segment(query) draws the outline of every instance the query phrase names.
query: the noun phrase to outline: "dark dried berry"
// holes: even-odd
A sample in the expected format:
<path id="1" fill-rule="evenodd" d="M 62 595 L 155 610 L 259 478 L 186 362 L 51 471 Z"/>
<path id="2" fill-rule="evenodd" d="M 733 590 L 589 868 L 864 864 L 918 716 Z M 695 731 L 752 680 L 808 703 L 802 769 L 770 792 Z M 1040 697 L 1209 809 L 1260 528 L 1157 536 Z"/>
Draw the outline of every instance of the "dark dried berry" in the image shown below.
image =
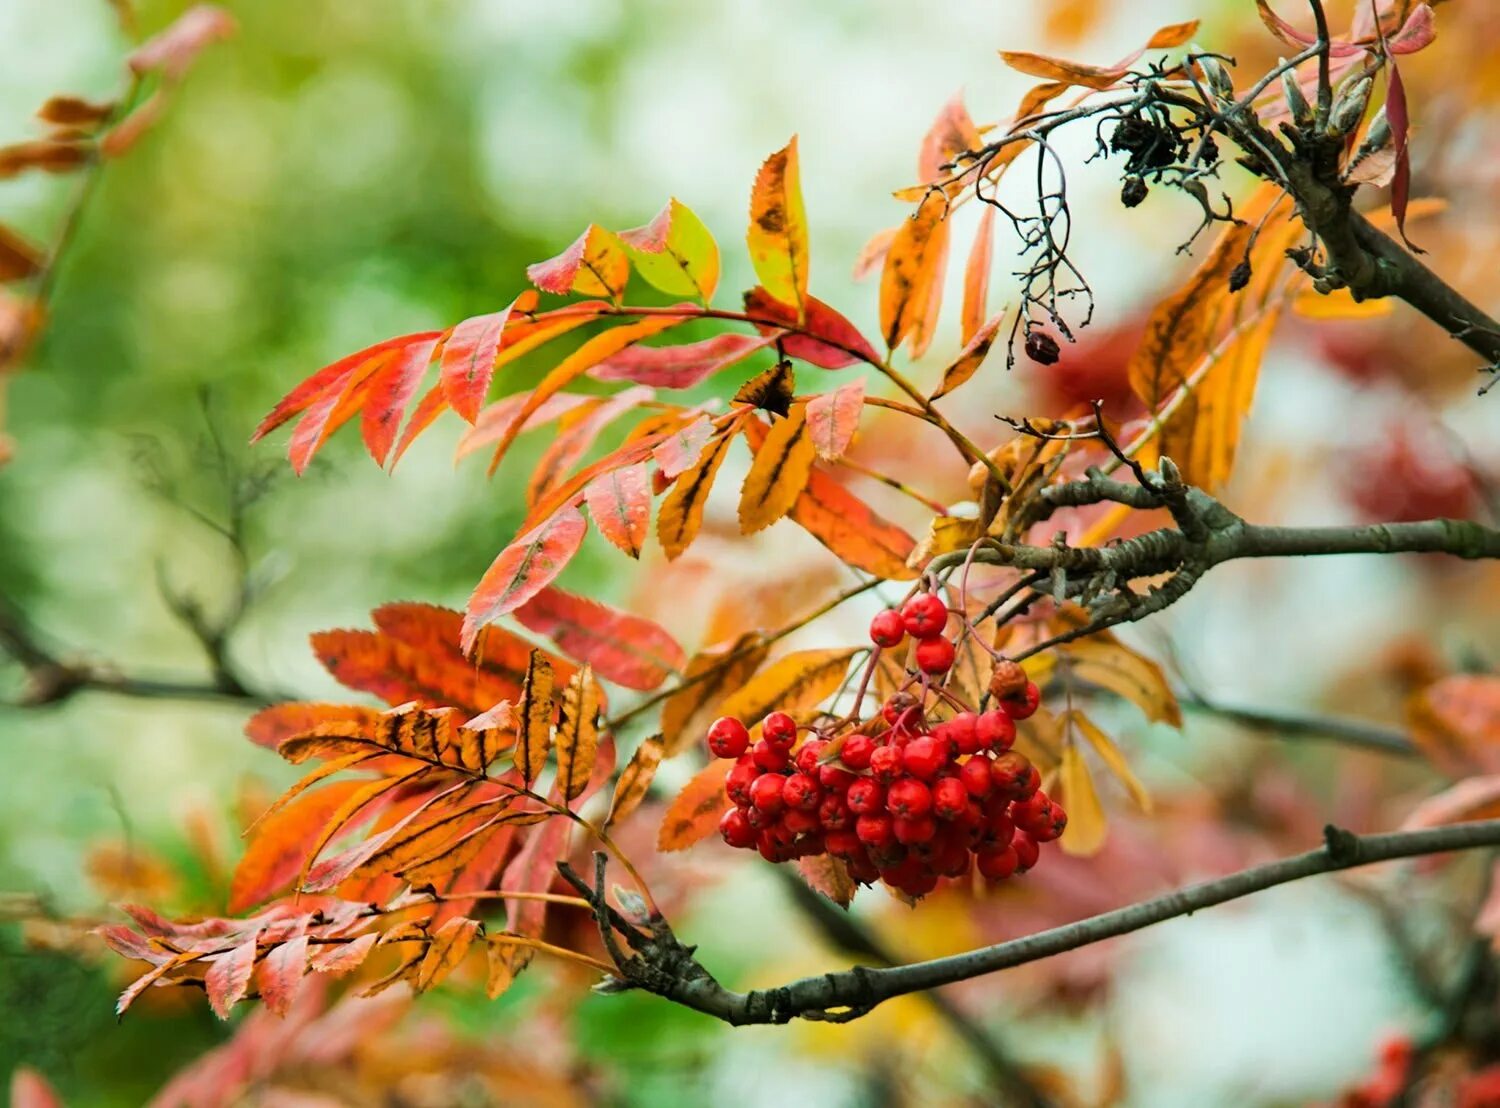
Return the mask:
<path id="1" fill-rule="evenodd" d="M 1231 270 L 1228 281 L 1230 293 L 1239 291 L 1247 286 L 1252 275 L 1252 271 L 1248 261 L 1242 261 Z"/>
<path id="2" fill-rule="evenodd" d="M 1129 209 L 1138 206 L 1148 195 L 1149 190 L 1143 179 L 1138 176 L 1131 176 L 1126 178 L 1121 191 L 1121 203 Z"/>
<path id="3" fill-rule="evenodd" d="M 1030 359 L 1042 365 L 1049 365 L 1054 364 L 1059 360 L 1060 350 L 1057 341 L 1043 331 L 1031 331 L 1026 336 L 1024 350 Z"/>
<path id="4" fill-rule="evenodd" d="M 1157 137 L 1156 128 L 1140 116 L 1130 116 L 1121 120 L 1112 134 L 1110 141 L 1110 150 L 1117 152 L 1122 151 L 1137 152 L 1149 146 Z"/>

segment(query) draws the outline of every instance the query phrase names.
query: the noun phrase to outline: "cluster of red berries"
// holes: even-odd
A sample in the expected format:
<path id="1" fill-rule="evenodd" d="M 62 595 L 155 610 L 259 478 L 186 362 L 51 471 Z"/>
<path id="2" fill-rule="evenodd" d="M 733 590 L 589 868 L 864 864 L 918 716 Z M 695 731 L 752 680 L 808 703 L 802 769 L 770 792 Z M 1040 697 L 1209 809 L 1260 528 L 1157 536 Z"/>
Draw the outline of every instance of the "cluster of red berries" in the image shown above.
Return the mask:
<path id="1" fill-rule="evenodd" d="M 720 832 L 730 847 L 758 850 L 768 861 L 779 862 L 826 853 L 842 860 L 853 878 L 866 885 L 879 880 L 913 898 L 930 893 L 942 878 L 962 878 L 973 868 L 994 882 L 1031 869 L 1039 858 L 1039 844 L 1059 838 L 1066 824 L 1066 813 L 1040 789 L 1040 773 L 1023 755 L 1012 750 L 1017 722 L 1035 713 L 1040 693 L 1016 663 L 1001 662 L 989 684 L 995 706 L 983 712 L 963 711 L 929 724 L 922 699 L 907 690 L 891 695 L 876 716 L 837 738 L 801 727 L 786 712 L 772 712 L 761 721 L 758 742 L 740 720 L 724 716 L 710 726 L 706 740 L 713 755 L 737 760 L 725 783 L 732 806 L 721 819 Z M 871 622 L 871 641 L 886 650 L 913 636 L 915 665 L 929 678 L 948 672 L 954 661 L 954 644 L 942 636 L 949 614 L 941 599 L 925 591 L 912 597 L 900 611 L 883 611 Z"/>

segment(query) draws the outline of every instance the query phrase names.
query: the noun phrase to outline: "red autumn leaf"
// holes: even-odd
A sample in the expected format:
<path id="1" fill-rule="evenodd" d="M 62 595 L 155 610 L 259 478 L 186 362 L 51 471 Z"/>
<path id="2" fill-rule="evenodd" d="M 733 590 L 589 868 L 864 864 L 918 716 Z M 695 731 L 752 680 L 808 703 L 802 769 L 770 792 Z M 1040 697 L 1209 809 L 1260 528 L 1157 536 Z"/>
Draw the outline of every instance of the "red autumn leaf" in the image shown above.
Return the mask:
<path id="1" fill-rule="evenodd" d="M 629 688 L 644 691 L 654 689 L 686 663 L 686 653 L 666 630 L 649 620 L 555 588 L 545 588 L 514 612 L 515 618 L 528 629 L 551 638 L 566 655 L 589 664 L 602 677 Z"/>
<path id="2" fill-rule="evenodd" d="M 473 424 L 488 393 L 506 327 L 513 311 L 528 311 L 536 306 L 536 292 L 528 290 L 499 311 L 465 320 L 454 327 L 443 351 L 440 380 L 446 402 L 463 418 Z"/>
<path id="3" fill-rule="evenodd" d="M 261 963 L 258 976 L 260 995 L 267 1008 L 275 1015 L 285 1015 L 297 995 L 308 968 L 309 936 L 304 933 L 278 945 L 268 953 Z"/>
<path id="4" fill-rule="evenodd" d="M 1310 45 L 1317 41 L 1316 36 L 1301 31 L 1277 15 L 1266 0 L 1256 0 L 1257 7 L 1261 20 L 1274 36 L 1290 46 L 1303 47 Z M 1346 42 L 1335 40 L 1329 43 L 1329 56 L 1334 57 L 1346 57 L 1361 52 L 1362 47 Z"/>
<path id="5" fill-rule="evenodd" d="M 203 980 L 210 1006 L 220 1019 L 227 1019 L 233 1006 L 243 998 L 248 988 L 257 957 L 257 934 L 252 934 L 231 950 L 215 959 Z"/>
<path id="6" fill-rule="evenodd" d="M 529 641 L 502 629 L 492 629 L 485 639 L 483 656 L 468 659 L 460 648 L 463 615 L 454 609 L 414 602 L 388 603 L 374 610 L 372 617 L 382 635 L 409 649 L 414 655 L 446 670 L 442 683 L 449 686 L 447 703 L 475 715 L 494 707 L 500 700 L 518 700 L 533 646 Z M 575 667 L 559 659 L 549 657 L 559 682 L 571 678 Z"/>
<path id="7" fill-rule="evenodd" d="M 1405 226 L 1409 201 L 1411 171 L 1409 142 L 1409 117 L 1404 87 L 1398 67 L 1393 58 L 1390 63 L 1389 83 L 1386 104 L 1386 117 L 1391 129 L 1396 160 L 1394 174 L 1391 181 L 1391 210 L 1403 242 L 1416 253 L 1423 253 L 1406 235 Z"/>
<path id="8" fill-rule="evenodd" d="M 690 388 L 774 342 L 775 334 L 758 337 L 727 333 L 697 342 L 673 346 L 631 347 L 599 363 L 589 371 L 589 376 L 604 381 L 626 380 L 644 385 L 675 389 Z"/>
<path id="9" fill-rule="evenodd" d="M 815 465 L 805 488 L 787 515 L 848 565 L 871 574 L 893 580 L 909 580 L 918 576 L 917 571 L 908 567 L 905 562 L 917 544 L 909 533 L 882 517 L 820 467 Z"/>
<path id="10" fill-rule="evenodd" d="M 852 323 L 840 313 L 815 297 L 807 296 L 804 316 L 800 325 L 795 307 L 776 300 L 762 287 L 758 286 L 744 294 L 746 312 L 757 319 L 756 327 L 764 335 L 775 336 L 779 327 L 799 327 L 804 333 L 787 332 L 781 336 L 781 349 L 788 355 L 825 369 L 840 369 L 861 361 L 879 363 L 879 355 Z"/>
<path id="11" fill-rule="evenodd" d="M 377 464 L 383 465 L 395 440 L 399 424 L 439 345 L 439 339 L 410 344 L 372 377 L 362 414 L 362 435 L 368 451 Z"/>
<path id="12" fill-rule="evenodd" d="M 569 505 L 522 536 L 500 553 L 477 585 L 468 603 L 461 639 L 464 651 L 469 653 L 481 628 L 518 608 L 553 580 L 578 550 L 587 528 L 586 520 L 576 508 Z"/>
<path id="13" fill-rule="evenodd" d="M 64 1108 L 63 1102 L 42 1075 L 34 1069 L 24 1065 L 18 1067 L 13 1071 L 10 1081 L 10 1100 L 11 1108 Z"/>
<path id="14" fill-rule="evenodd" d="M 617 301 L 623 293 L 629 278 L 629 261 L 623 246 L 614 234 L 591 223 L 582 234 L 560 254 L 550 259 L 527 267 L 527 277 L 540 289 L 560 295 L 579 292 L 589 295 L 601 295 Z"/>
<path id="15" fill-rule="evenodd" d="M 1436 29 L 1433 9 L 1428 3 L 1421 3 L 1415 8 L 1397 33 L 1385 42 L 1386 49 L 1392 54 L 1410 54 L 1419 51 L 1432 43 L 1436 36 Z"/>
<path id="16" fill-rule="evenodd" d="M 702 416 L 686 426 L 672 433 L 652 449 L 652 456 L 664 478 L 672 479 L 698 462 L 706 445 L 713 434 L 714 426 L 712 419 L 707 416 Z"/>
<path id="17" fill-rule="evenodd" d="M 651 480 L 646 462 L 640 462 L 603 473 L 591 480 L 584 488 L 584 498 L 595 526 L 608 541 L 633 558 L 639 557 L 649 531 L 651 492 Z"/>
<path id="18" fill-rule="evenodd" d="M 813 397 L 807 404 L 807 423 L 814 447 L 819 457 L 826 461 L 833 461 L 843 456 L 851 444 L 858 427 L 864 406 L 865 384 L 861 377 L 830 392 Z"/>
<path id="19" fill-rule="evenodd" d="M 529 400 L 531 392 L 519 392 L 506 397 L 487 406 L 480 412 L 474 425 L 465 432 L 456 449 L 456 460 L 480 450 L 490 447 L 506 435 L 515 419 Z M 536 429 L 598 399 L 578 394 L 564 393 L 554 396 L 531 412 L 519 430 L 523 431 Z"/>
<path id="20" fill-rule="evenodd" d="M 570 420 L 564 420 L 562 427 L 533 470 L 527 489 L 527 504 L 536 504 L 550 492 L 561 486 L 569 472 L 593 446 L 600 434 L 626 412 L 655 398 L 655 390 L 645 386 L 637 386 L 608 397 L 595 399 Z"/>

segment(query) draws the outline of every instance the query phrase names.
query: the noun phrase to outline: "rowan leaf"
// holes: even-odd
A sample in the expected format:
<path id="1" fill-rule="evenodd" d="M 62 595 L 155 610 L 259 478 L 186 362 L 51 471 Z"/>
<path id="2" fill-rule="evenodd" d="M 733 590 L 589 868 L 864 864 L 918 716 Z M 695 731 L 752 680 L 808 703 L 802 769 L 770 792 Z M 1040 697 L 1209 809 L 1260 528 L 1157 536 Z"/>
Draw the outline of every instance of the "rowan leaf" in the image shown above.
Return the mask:
<path id="1" fill-rule="evenodd" d="M 584 487 L 584 499 L 596 527 L 605 538 L 630 557 L 639 558 L 648 534 L 650 524 L 651 478 L 645 461 L 600 473 Z"/>
<path id="2" fill-rule="evenodd" d="M 231 1010 L 246 994 L 257 959 L 257 933 L 253 933 L 228 952 L 214 959 L 204 978 L 204 985 L 210 1006 L 220 1020 L 227 1020 Z"/>
<path id="3" fill-rule="evenodd" d="M 825 461 L 837 461 L 849 448 L 857 431 L 864 405 L 865 383 L 861 377 L 830 392 L 817 395 L 808 401 L 806 411 L 809 434 L 818 457 Z"/>
<path id="4" fill-rule="evenodd" d="M 718 284 L 720 269 L 719 251 L 712 234 L 695 213 L 673 197 L 650 223 L 644 226 L 620 232 L 618 236 L 638 273 L 654 287 L 670 295 L 695 297 L 705 305 L 709 303 Z"/>
<path id="5" fill-rule="evenodd" d="M 1082 711 L 1074 710 L 1067 714 L 1070 721 L 1091 745 L 1111 772 L 1124 786 L 1138 808 L 1149 816 L 1154 808 L 1149 793 L 1133 772 L 1123 754 L 1110 738 L 1090 719 Z"/>
<path id="6" fill-rule="evenodd" d="M 0 180 L 11 178 L 33 169 L 54 174 L 66 173 L 82 167 L 90 157 L 90 147 L 82 143 L 50 140 L 27 141 L 0 147 Z"/>
<path id="7" fill-rule="evenodd" d="M 566 483 L 568 473 L 592 447 L 600 434 L 624 413 L 655 398 L 655 390 L 644 386 L 636 386 L 584 406 L 570 417 L 565 417 L 557 435 L 539 460 L 528 482 L 527 504 L 534 506 Z"/>
<path id="8" fill-rule="evenodd" d="M 64 1103 L 40 1072 L 28 1066 L 19 1065 L 12 1072 L 10 1079 L 10 1100 L 11 1108 L 65 1108 Z"/>
<path id="9" fill-rule="evenodd" d="M 809 243 L 807 219 L 801 191 L 797 138 L 793 136 L 787 146 L 768 157 L 759 170 L 752 190 L 747 245 L 751 261 L 760 283 L 774 299 L 795 306 L 799 321 L 806 312 L 809 274 Z"/>
<path id="10" fill-rule="evenodd" d="M 594 771 L 599 741 L 600 692 L 589 665 L 585 664 L 568 683 L 563 692 L 560 718 L 556 733 L 557 790 L 566 801 L 573 801 L 583 794 Z"/>
<path id="11" fill-rule="evenodd" d="M 944 370 L 939 387 L 929 399 L 936 400 L 950 393 L 972 378 L 986 358 L 1005 316 L 1003 311 L 991 317 L 971 336 L 958 356 Z"/>
<path id="12" fill-rule="evenodd" d="M 49 98 L 37 112 L 37 117 L 44 122 L 59 127 L 94 128 L 107 121 L 117 106 L 113 103 L 97 103 L 73 96 L 60 95 Z"/>
<path id="13" fill-rule="evenodd" d="M 1243 259 L 1254 228 L 1249 224 L 1229 224 L 1221 233 L 1209 253 L 1181 287 L 1155 305 L 1147 321 L 1145 332 L 1126 369 L 1133 391 L 1154 412 L 1186 378 L 1193 364 L 1207 351 L 1213 328 L 1225 303 L 1229 274 Z"/>
<path id="14" fill-rule="evenodd" d="M 834 694 L 843 682 L 850 661 L 858 651 L 853 648 L 801 650 L 783 656 L 734 692 L 719 705 L 719 714 L 736 717 L 749 727 L 773 710 L 792 711 L 815 708 Z"/>
<path id="15" fill-rule="evenodd" d="M 440 340 L 435 339 L 409 344 L 372 375 L 362 411 L 361 431 L 367 450 L 378 465 L 384 465 L 396 438 L 400 423 L 437 350 Z"/>
<path id="16" fill-rule="evenodd" d="M 643 741 L 618 777 L 604 826 L 605 830 L 630 816 L 645 798 L 664 754 L 664 744 L 662 734 L 657 734 Z"/>
<path id="17" fill-rule="evenodd" d="M 598 363 L 640 340 L 685 322 L 681 316 L 651 316 L 632 323 L 618 324 L 586 341 L 549 372 L 531 393 L 498 442 L 489 466 L 489 472 L 493 474 L 516 437 L 536 410 Z"/>
<path id="18" fill-rule="evenodd" d="M 274 1015 L 285 1015 L 296 998 L 308 968 L 309 948 L 309 936 L 303 933 L 277 945 L 261 961 L 258 974 L 259 992 L 263 1002 Z"/>
<path id="19" fill-rule="evenodd" d="M 658 832 L 657 849 L 663 852 L 684 850 L 715 832 L 723 812 L 731 805 L 725 790 L 725 780 L 734 763 L 726 759 L 715 759 L 689 781 L 669 805 Z"/>
<path id="20" fill-rule="evenodd" d="M 521 937 L 502 933 L 489 935 L 487 942 L 487 973 L 486 992 L 489 999 L 494 1000 L 507 991 L 517 975 L 530 963 L 535 953 L 534 948 L 514 940 Z"/>
<path id="21" fill-rule="evenodd" d="M 878 354 L 851 321 L 835 309 L 815 297 L 807 295 L 800 318 L 796 307 L 776 299 L 764 287 L 755 287 L 744 294 L 745 309 L 754 319 L 757 330 L 767 339 L 777 338 L 784 354 L 824 369 L 836 370 L 861 362 L 876 364 L 880 361 Z"/>
<path id="22" fill-rule="evenodd" d="M 245 733 L 255 744 L 274 750 L 287 738 L 310 730 L 324 723 L 347 723 L 362 727 L 373 729 L 381 715 L 377 709 L 356 705 L 341 705 L 311 702 L 289 702 L 262 709 L 250 718 L 244 726 Z"/>
<path id="23" fill-rule="evenodd" d="M 701 527 L 705 507 L 714 479 L 726 456 L 737 426 L 732 425 L 713 440 L 697 463 L 680 474 L 671 490 L 659 506 L 657 517 L 657 536 L 669 560 L 680 556 L 696 537 Z"/>
<path id="24" fill-rule="evenodd" d="M 660 722 L 667 757 L 679 754 L 702 736 L 712 718 L 718 714 L 715 710 L 721 700 L 747 683 L 767 657 L 769 647 L 758 632 L 750 631 L 743 634 L 732 643 L 702 651 L 689 660 L 684 669 L 680 690 L 668 698 L 663 705 Z"/>
<path id="25" fill-rule="evenodd" d="M 814 464 L 803 491 L 788 513 L 789 517 L 849 566 L 887 580 L 912 580 L 920 574 L 907 563 L 917 543 L 908 532 L 877 514 L 863 501 L 850 492 L 820 466 Z"/>
<path id="26" fill-rule="evenodd" d="M 842 859 L 823 853 L 798 859 L 797 869 L 810 888 L 847 910 L 857 890 L 857 886 Z"/>
<path id="27" fill-rule="evenodd" d="M 503 398 L 488 405 L 480 412 L 475 423 L 464 432 L 455 451 L 455 461 L 478 451 L 492 446 L 503 438 L 516 423 L 516 417 L 531 398 L 531 391 L 522 391 Z M 517 434 L 536 429 L 554 421 L 560 421 L 571 414 L 598 404 L 600 397 L 569 393 L 560 393 L 551 397 L 532 411 L 520 424 Z"/>
<path id="28" fill-rule="evenodd" d="M 1401 830 L 1406 831 L 1500 817 L 1500 775 L 1492 774 L 1466 778 L 1419 803 L 1403 823 Z"/>
<path id="29" fill-rule="evenodd" d="M 470 424 L 475 422 L 489 390 L 504 334 L 513 311 L 529 312 L 537 305 L 536 293 L 529 290 L 517 296 L 510 304 L 496 312 L 467 319 L 455 326 L 444 345 L 440 371 L 440 382 L 447 404 Z"/>
<path id="30" fill-rule="evenodd" d="M 1085 857 L 1094 855 L 1103 847 L 1107 834 L 1107 822 L 1087 763 L 1077 743 L 1069 742 L 1063 746 L 1058 781 L 1059 801 L 1068 815 L 1067 825 L 1059 841 L 1064 852 L 1074 856 Z"/>
<path id="31" fill-rule="evenodd" d="M 215 42 L 226 40 L 236 33 L 238 26 L 233 16 L 217 5 L 202 3 L 190 7 L 162 31 L 141 44 L 128 58 L 127 63 L 132 72 L 139 75 L 157 72 L 175 82 L 184 76 L 202 50 Z"/>
<path id="32" fill-rule="evenodd" d="M 527 277 L 541 290 L 561 295 L 577 292 L 586 295 L 604 296 L 618 304 L 629 280 L 630 262 L 623 245 L 615 234 L 595 224 L 590 224 L 582 234 L 559 255 L 527 267 Z"/>
<path id="33" fill-rule="evenodd" d="M 659 686 L 668 676 L 679 671 L 687 658 L 683 650 L 664 628 L 645 618 L 554 588 L 545 588 L 513 614 L 527 628 L 552 639 L 565 654 L 590 665 L 598 675 L 628 688 L 646 692 Z"/>
<path id="34" fill-rule="evenodd" d="M 1087 637 L 1068 644 L 1061 650 L 1068 658 L 1072 674 L 1081 680 L 1103 687 L 1137 706 L 1149 721 L 1166 723 L 1180 729 L 1182 722 L 1181 709 L 1160 665 L 1113 638 Z"/>
<path id="35" fill-rule="evenodd" d="M 943 273 L 949 242 L 948 201 L 941 193 L 929 193 L 922 200 L 915 213 L 901 224 L 886 254 L 880 286 L 880 319 L 882 332 L 888 347 L 893 350 L 907 340 L 912 358 L 920 357 L 930 343 L 941 302 Z"/>
<path id="36" fill-rule="evenodd" d="M 1438 767 L 1458 773 L 1500 765 L 1500 678 L 1492 674 L 1456 674 L 1439 679 L 1414 694 L 1407 702 L 1407 721 L 1413 741 Z"/>
<path id="37" fill-rule="evenodd" d="M 466 653 L 471 651 L 480 630 L 522 605 L 552 581 L 578 551 L 588 525 L 577 508 L 568 506 L 514 541 L 499 555 L 481 579 L 470 598 L 462 629 L 461 646 Z"/>
<path id="38" fill-rule="evenodd" d="M 985 324 L 987 317 L 988 290 L 992 266 L 994 205 L 984 205 L 984 210 L 966 263 L 961 314 L 961 340 L 966 348 Z"/>
<path id="39" fill-rule="evenodd" d="M 481 925 L 479 920 L 465 917 L 457 917 L 446 922 L 435 931 L 418 967 L 413 982 L 414 991 L 420 993 L 439 983 L 459 965 L 471 947 Z"/>
<path id="40" fill-rule="evenodd" d="M 259 820 L 254 834 L 232 876 L 227 907 L 231 913 L 240 913 L 285 891 L 304 870 L 313 846 L 323 828 L 355 795 L 368 788 L 368 780 L 349 780 L 331 783 L 315 791 L 305 792 L 270 815 Z M 343 769 L 370 755 L 363 751 L 328 764 Z"/>
<path id="41" fill-rule="evenodd" d="M 310 969 L 315 972 L 327 974 L 335 977 L 347 975 L 360 967 L 374 947 L 379 937 L 379 932 L 368 932 L 345 943 L 326 946 L 313 953 L 310 962 Z"/>
<path id="42" fill-rule="evenodd" d="M 552 668 L 543 652 L 535 649 L 531 655 L 522 689 L 519 707 L 519 723 L 514 751 L 514 766 L 528 789 L 540 775 L 546 764 L 555 712 L 553 700 L 554 677 Z"/>
<path id="43" fill-rule="evenodd" d="M 982 142 L 981 135 L 964 104 L 963 93 L 959 91 L 945 103 L 923 140 L 918 157 L 918 180 L 925 184 L 932 183 L 951 173 L 952 164 L 961 154 L 978 149 Z"/>
<path id="44" fill-rule="evenodd" d="M 783 417 L 788 417 L 795 394 L 795 376 L 790 360 L 782 359 L 741 386 L 732 397 L 732 403 L 745 405 Z"/>
<path id="45" fill-rule="evenodd" d="M 600 362 L 589 371 L 590 378 L 606 381 L 627 381 L 660 388 L 681 389 L 691 388 L 723 370 L 737 364 L 775 341 L 775 334 L 755 336 L 725 333 L 698 342 L 667 346 L 632 346 Z"/>
<path id="46" fill-rule="evenodd" d="M 698 462 L 714 431 L 714 421 L 707 416 L 701 416 L 670 434 L 652 449 L 651 456 L 663 478 L 673 479 Z"/>
<path id="47" fill-rule="evenodd" d="M 807 422 L 807 404 L 795 404 L 787 417 L 774 423 L 754 452 L 752 463 L 742 486 L 739 507 L 739 520 L 742 533 L 752 534 L 776 522 L 790 510 L 806 485 L 816 453 Z"/>

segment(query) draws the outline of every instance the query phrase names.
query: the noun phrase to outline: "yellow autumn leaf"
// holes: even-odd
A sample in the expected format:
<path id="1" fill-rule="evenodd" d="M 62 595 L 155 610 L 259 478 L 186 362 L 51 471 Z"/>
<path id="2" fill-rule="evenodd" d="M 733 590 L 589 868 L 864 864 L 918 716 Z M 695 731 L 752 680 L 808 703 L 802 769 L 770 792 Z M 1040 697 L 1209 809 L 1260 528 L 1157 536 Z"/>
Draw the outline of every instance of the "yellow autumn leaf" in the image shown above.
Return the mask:
<path id="1" fill-rule="evenodd" d="M 816 707 L 838 690 L 847 672 L 849 661 L 857 651 L 853 649 L 814 649 L 790 653 L 779 659 L 725 700 L 718 709 L 722 715 L 733 716 L 750 725 L 774 710 L 792 711 Z"/>
<path id="2" fill-rule="evenodd" d="M 1090 719 L 1080 711 L 1072 711 L 1071 722 L 1093 747 L 1108 768 L 1124 786 L 1134 802 L 1142 812 L 1149 815 L 1153 808 L 1150 794 L 1132 771 L 1123 754 L 1110 738 Z"/>
<path id="3" fill-rule="evenodd" d="M 1073 676 L 1106 689 L 1136 705 L 1149 720 L 1169 724 L 1180 729 L 1182 722 L 1181 709 L 1160 665 L 1138 653 L 1117 639 L 1084 638 L 1067 645 L 1061 652 L 1068 660 Z"/>
<path id="4" fill-rule="evenodd" d="M 1107 837 L 1107 823 L 1087 764 L 1077 743 L 1070 742 L 1064 747 L 1058 774 L 1058 799 L 1067 813 L 1068 822 L 1059 843 L 1065 852 L 1074 856 L 1091 856 L 1101 849 Z"/>
<path id="5" fill-rule="evenodd" d="M 759 170 L 752 190 L 747 245 L 753 267 L 761 285 L 777 300 L 795 306 L 800 320 L 806 311 L 809 271 L 809 244 L 807 219 L 801 190 L 797 139 L 794 135 L 787 146 L 768 157 Z"/>
<path id="6" fill-rule="evenodd" d="M 742 487 L 739 508 L 741 533 L 752 534 L 777 521 L 791 509 L 808 483 L 816 451 L 807 423 L 807 404 L 797 404 L 791 408 L 788 416 L 774 423 L 757 450 Z"/>
<path id="7" fill-rule="evenodd" d="M 598 718 L 601 702 L 600 690 L 589 665 L 584 665 L 570 680 L 564 690 L 561 707 L 561 716 L 556 735 L 557 789 L 567 801 L 575 799 L 583 792 L 594 769 L 599 739 Z"/>
<path id="8" fill-rule="evenodd" d="M 669 560 L 675 559 L 689 546 L 700 530 L 707 499 L 715 477 L 726 456 L 733 434 L 732 429 L 711 442 L 696 464 L 680 474 L 671 490 L 659 507 L 657 521 L 658 538 Z"/>

